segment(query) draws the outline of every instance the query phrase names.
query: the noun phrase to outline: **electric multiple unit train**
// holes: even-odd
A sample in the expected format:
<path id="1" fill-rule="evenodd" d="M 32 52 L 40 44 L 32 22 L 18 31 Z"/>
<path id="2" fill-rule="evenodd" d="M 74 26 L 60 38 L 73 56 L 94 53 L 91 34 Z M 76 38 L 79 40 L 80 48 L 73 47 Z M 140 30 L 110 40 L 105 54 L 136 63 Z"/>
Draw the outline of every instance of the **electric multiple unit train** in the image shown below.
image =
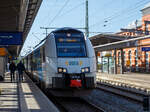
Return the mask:
<path id="1" fill-rule="evenodd" d="M 43 88 L 63 88 L 61 89 L 68 88 L 93 88 L 95 87 L 96 79 L 96 62 L 94 50 L 91 43 L 89 39 L 84 36 L 83 32 L 80 31 L 76 29 L 65 27 L 66 28 L 61 28 L 52 32 L 37 46 L 36 46 L 35 50 L 28 55 L 23 59 L 27 70 L 30 74 L 32 78 L 38 82 L 41 86 Z"/>

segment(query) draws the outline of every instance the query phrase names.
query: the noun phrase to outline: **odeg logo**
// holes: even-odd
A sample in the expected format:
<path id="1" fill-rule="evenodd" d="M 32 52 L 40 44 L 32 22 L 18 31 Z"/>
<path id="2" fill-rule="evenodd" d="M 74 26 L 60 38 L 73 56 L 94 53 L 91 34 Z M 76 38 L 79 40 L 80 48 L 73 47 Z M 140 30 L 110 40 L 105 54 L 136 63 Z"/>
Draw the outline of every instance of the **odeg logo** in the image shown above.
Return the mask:
<path id="1" fill-rule="evenodd" d="M 79 62 L 77 61 L 71 61 L 70 60 L 69 65 L 73 65 L 71 66 L 75 65 L 79 65 Z"/>

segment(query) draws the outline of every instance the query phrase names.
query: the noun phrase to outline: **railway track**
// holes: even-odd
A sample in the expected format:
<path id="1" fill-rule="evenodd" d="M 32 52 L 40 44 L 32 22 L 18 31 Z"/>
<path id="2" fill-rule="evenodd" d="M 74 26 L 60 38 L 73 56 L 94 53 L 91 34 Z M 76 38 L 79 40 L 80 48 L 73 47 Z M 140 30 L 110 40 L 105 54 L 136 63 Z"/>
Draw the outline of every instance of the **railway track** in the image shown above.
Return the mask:
<path id="1" fill-rule="evenodd" d="M 69 97 L 63 96 L 61 97 L 55 96 L 49 92 L 48 96 L 53 103 L 59 108 L 61 112 L 105 112 L 103 109 L 97 106 L 96 105 L 89 102 L 84 99 L 83 99 L 80 97 Z"/>
<path id="2" fill-rule="evenodd" d="M 103 109 L 97 106 L 96 105 L 89 102 L 79 97 L 72 97 L 70 96 L 68 97 L 64 96 L 66 97 L 62 96 L 63 97 L 59 96 L 59 97 L 54 95 L 58 94 L 57 93 L 50 91 L 43 91 L 46 96 L 57 106 L 60 111 L 61 112 L 106 112 Z M 42 87 L 41 89 L 40 87 L 36 82 L 36 84 L 42 91 Z M 32 77 L 31 79 L 33 80 Z"/>
<path id="3" fill-rule="evenodd" d="M 78 97 L 59 97 L 55 98 L 56 102 L 60 104 L 58 105 L 61 106 L 65 112 L 104 112 L 104 110 L 103 110 L 99 107 L 98 107 L 95 105 L 90 103 L 85 100 Z"/>
<path id="4" fill-rule="evenodd" d="M 110 81 L 103 82 L 105 81 L 102 81 L 97 83 L 97 88 L 95 89 L 97 89 L 108 92 L 114 94 L 118 96 L 120 96 L 131 101 L 131 102 L 135 102 L 138 103 L 143 106 L 143 111 L 148 111 L 149 109 L 149 95 L 150 97 L 149 93 L 148 93 L 145 91 L 141 91 L 136 89 L 136 88 L 128 86 L 128 87 L 125 85 L 120 83 L 121 86 L 118 85 L 118 82 L 113 81 L 109 82 Z"/>

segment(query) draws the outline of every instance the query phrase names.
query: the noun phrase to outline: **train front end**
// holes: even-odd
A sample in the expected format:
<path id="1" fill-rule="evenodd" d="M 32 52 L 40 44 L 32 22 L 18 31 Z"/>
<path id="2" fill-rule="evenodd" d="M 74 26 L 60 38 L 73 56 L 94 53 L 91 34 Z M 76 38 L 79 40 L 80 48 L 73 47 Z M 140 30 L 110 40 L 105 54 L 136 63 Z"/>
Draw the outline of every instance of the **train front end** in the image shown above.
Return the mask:
<path id="1" fill-rule="evenodd" d="M 83 33 L 77 30 L 69 29 L 70 30 L 65 30 L 57 32 L 58 31 L 54 32 L 55 41 L 56 45 L 57 63 L 57 74 L 52 80 L 53 88 L 93 88 L 95 87 L 96 79 L 96 69 L 95 54 L 89 39 L 87 39 L 85 38 Z"/>

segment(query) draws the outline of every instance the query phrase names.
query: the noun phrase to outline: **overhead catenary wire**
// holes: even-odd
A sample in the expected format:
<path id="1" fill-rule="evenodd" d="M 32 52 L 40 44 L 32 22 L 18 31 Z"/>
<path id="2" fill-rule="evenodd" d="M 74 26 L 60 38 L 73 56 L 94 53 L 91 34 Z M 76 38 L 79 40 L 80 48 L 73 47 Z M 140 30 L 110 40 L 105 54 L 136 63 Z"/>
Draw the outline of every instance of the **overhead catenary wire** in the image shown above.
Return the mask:
<path id="1" fill-rule="evenodd" d="M 47 9 L 48 11 L 48 5 L 50 4 L 46 3 L 47 1 L 48 0 L 44 0 L 41 5 L 41 7 L 44 7 L 46 11 Z M 44 21 L 46 17 L 47 16 L 42 16 L 41 21 Z M 39 21 L 37 25 L 38 27 L 38 29 L 41 23 Z M 37 19 L 38 15 L 38 13 L 36 17 Z M 50 2 L 49 1 L 49 3 L 50 3 Z M 39 11 L 40 13 L 40 10 Z"/>
<path id="2" fill-rule="evenodd" d="M 41 41 L 42 40 L 38 38 L 40 37 L 37 37 L 32 31 L 32 35 L 37 39 Z"/>
<path id="3" fill-rule="evenodd" d="M 141 7 L 139 6 L 143 6 L 142 5 L 147 3 L 147 1 L 144 1 L 144 4 L 143 1 L 143 0 L 139 1 L 133 6 L 131 4 L 130 6 L 126 8 L 128 9 L 123 9 L 122 11 L 118 11 L 113 14 L 112 15 L 102 19 L 99 19 L 101 20 L 91 25 L 90 26 L 89 28 L 91 29 L 92 26 L 92 28 L 95 27 L 100 27 L 98 26 L 103 25 L 103 27 L 107 27 L 107 24 L 111 25 L 109 23 L 116 19 L 121 19 L 119 18 L 123 16 L 121 15 L 126 16 L 124 13 L 129 13 L 131 11 L 131 12 L 136 9 L 133 9 L 136 7 L 134 6 L 138 6 L 135 8 Z M 130 11 L 128 11 L 129 9 Z"/>
<path id="4" fill-rule="evenodd" d="M 43 1 L 44 3 L 47 4 L 48 10 L 47 11 L 48 13 L 46 13 L 46 15 L 43 17 L 42 22 L 44 21 L 44 24 L 48 24 L 49 21 L 49 19 L 51 15 L 50 14 L 49 12 L 51 12 L 54 8 L 50 8 L 50 7 L 56 7 L 57 3 L 58 0 L 55 0 L 55 1 L 52 6 L 50 6 L 50 4 L 51 2 L 49 2 L 47 3 L 47 1 L 46 0 L 45 1 Z M 45 20 L 46 18 L 47 20 Z M 49 3 L 49 4 L 48 3 Z"/>
<path id="5" fill-rule="evenodd" d="M 57 17 L 63 10 L 70 0 L 67 0 L 64 4 L 60 9 L 58 12 L 52 19 L 48 25 L 50 26 L 56 19 Z"/>
<path id="6" fill-rule="evenodd" d="M 56 20 L 59 15 L 62 16 L 60 15 L 63 10 L 70 0 L 67 0 L 64 4 L 60 9 L 57 14 L 53 17 L 49 24 L 50 25 Z M 80 6 L 84 4 L 83 2 L 79 4 L 67 11 L 67 13 L 68 13 L 74 10 Z M 41 40 L 39 44 L 45 40 L 47 38 L 45 38 Z M 49 4 L 44 4 L 45 6 Z M 33 34 L 31 34 L 35 36 L 34 37 L 36 36 Z M 65 14 L 64 12 L 63 14 Z M 38 38 L 38 40 L 39 40 L 39 39 Z"/>
<path id="7" fill-rule="evenodd" d="M 85 2 L 82 2 L 78 4 L 73 7 L 72 7 L 60 15 L 57 16 L 58 20 L 60 17 L 66 16 L 64 15 L 68 14 L 78 8 L 85 4 Z M 45 18 L 49 18 L 51 16 L 48 14 L 49 16 Z M 56 5 L 56 4 L 55 3 L 55 5 Z M 49 11 L 48 10 L 48 12 L 49 12 Z"/>
<path id="8" fill-rule="evenodd" d="M 120 21 L 124 21 L 124 20 L 128 19 L 128 21 L 133 21 L 133 19 L 137 13 L 138 14 L 140 13 L 135 11 L 134 12 L 127 15 L 125 17 L 123 16 L 120 18 L 119 19 Z M 109 25 L 115 23 L 113 24 L 117 24 L 118 19 L 114 19 L 114 20 L 108 22 L 107 24 L 110 24 L 108 25 L 106 26 L 110 26 Z M 135 20 L 135 19 L 134 18 L 134 20 Z M 122 23 L 123 25 L 123 22 Z"/>
<path id="9" fill-rule="evenodd" d="M 131 7 L 130 10 L 130 11 L 125 12 L 125 9 L 124 11 L 123 9 L 124 13 L 120 15 L 122 16 L 118 16 L 115 18 L 110 19 L 112 20 L 103 20 L 103 23 L 99 24 L 97 24 L 93 27 L 98 27 L 99 30 L 95 32 L 98 32 L 104 30 L 104 28 L 105 26 L 105 31 L 103 32 L 106 32 L 110 30 L 112 30 L 112 25 L 115 26 L 113 25 L 117 25 L 118 21 L 122 21 L 128 19 L 126 20 L 131 21 L 133 21 L 134 16 L 137 14 L 139 14 L 139 12 L 134 10 L 137 10 L 138 7 L 139 9 L 139 7 L 144 5 L 145 4 L 149 3 L 149 0 L 141 3 L 140 2 L 136 3 L 137 4 L 133 6 L 135 7 Z M 120 22 L 122 23 L 119 25 L 124 25 L 124 22 Z M 103 28 L 102 30 L 99 28 Z M 125 13 L 127 14 L 124 14 Z M 105 22 L 106 21 L 108 22 Z M 90 27 L 91 29 L 91 26 Z"/>
<path id="10" fill-rule="evenodd" d="M 132 5 L 126 8 L 126 9 L 123 9 L 123 10 L 119 11 L 114 14 L 112 14 L 112 16 L 108 16 L 107 18 L 104 19 L 111 19 L 117 17 L 125 13 L 124 12 L 126 13 L 126 12 L 129 12 L 135 9 L 136 7 L 139 7 L 139 6 L 143 5 L 143 0 L 142 0 L 136 3 L 134 6 Z M 145 1 L 144 2 L 145 2 Z M 141 3 L 142 3 L 142 4 Z M 145 4 L 145 3 L 144 4 Z"/>
<path id="11" fill-rule="evenodd" d="M 125 10 L 121 12 L 121 14 L 117 15 L 116 15 L 113 17 L 107 20 L 108 21 L 112 21 L 110 20 L 121 18 L 119 17 L 123 18 L 121 17 L 125 16 L 127 15 L 121 15 L 125 13 L 129 13 L 127 16 L 130 14 L 138 12 L 134 10 L 138 10 L 136 9 L 140 7 L 139 6 L 149 3 L 149 1 L 145 1 L 147 2 L 143 2 L 142 4 L 138 4 L 137 6 L 130 9 L 129 10 L 128 12 L 125 11 Z"/>
<path id="12" fill-rule="evenodd" d="M 109 22 L 108 25 L 105 26 L 108 31 L 112 29 L 110 25 L 111 23 L 111 26 L 113 22 L 116 26 L 117 22 L 114 22 L 118 20 L 115 20 L 113 21 Z M 127 17 L 128 21 L 132 21 L 134 16 L 136 15 L 134 14 L 133 13 L 131 17 L 131 14 L 129 18 L 128 16 L 120 19 L 120 21 L 122 21 L 126 19 Z M 99 27 L 103 28 L 101 27 L 103 26 L 97 26 L 97 28 L 101 29 Z M 122 25 L 124 23 L 122 22 L 120 25 Z M 117 33 L 119 31 L 118 29 Z M 114 31 L 114 33 L 115 33 L 115 32 Z"/>
<path id="13" fill-rule="evenodd" d="M 91 25 L 90 26 L 90 27 L 94 27 L 100 24 L 100 23 L 103 24 L 104 24 L 105 21 L 110 21 L 114 19 L 117 19 L 122 16 L 122 14 L 131 12 L 131 11 L 135 10 L 135 5 L 136 7 L 137 8 L 142 5 L 147 3 L 149 1 L 144 1 L 142 0 L 138 2 L 133 6 L 134 5 L 127 7 L 128 8 L 121 10 L 123 11 L 119 11 L 113 14 L 112 15 L 105 18 Z"/>
<path id="14" fill-rule="evenodd" d="M 134 19 L 133 18 L 136 14 L 140 14 L 137 12 L 133 12 L 135 13 L 132 13 L 124 17 L 122 17 L 119 19 L 121 21 L 127 19 L 130 21 L 130 19 Z M 116 19 L 115 19 L 112 21 L 108 22 L 108 24 L 113 23 L 117 23 L 115 22 L 119 20 Z M 122 21 L 122 23 L 123 23 L 123 22 Z"/>
<path id="15" fill-rule="evenodd" d="M 110 4 L 111 6 L 113 1 L 115 4 L 114 0 L 110 0 L 112 1 L 106 2 L 103 6 L 105 7 L 107 4 L 107 8 Z M 97 9 L 96 12 L 92 13 L 89 13 L 90 18 L 93 17 L 95 17 L 93 16 L 97 14 Z M 80 23 L 85 19 L 83 18 L 82 17 L 80 21 L 79 19 L 79 23 Z M 85 3 L 85 2 L 84 1 L 84 3 Z"/>
<path id="16" fill-rule="evenodd" d="M 85 2 L 80 2 L 82 3 L 78 4 L 65 12 L 58 17 L 61 17 L 71 12 L 76 9 L 85 4 Z"/>
<path id="17" fill-rule="evenodd" d="M 107 21 L 107 23 L 103 23 L 98 25 L 100 26 L 94 26 L 97 27 L 102 27 L 100 25 L 105 25 L 105 27 L 107 27 L 109 23 L 109 25 L 112 23 L 116 23 L 117 24 L 116 20 L 117 22 L 119 18 L 120 22 L 121 20 L 125 20 L 127 17 L 128 21 L 129 19 L 134 17 L 136 15 L 134 14 L 139 14 L 139 12 L 137 12 L 133 10 L 130 12 L 133 12 L 127 15 L 124 15 L 115 19 L 110 20 L 112 21 Z M 123 23 L 123 22 L 122 21 L 122 23 Z"/>
<path id="18" fill-rule="evenodd" d="M 118 21 L 116 18 L 114 21 L 111 21 L 107 24 L 106 24 L 105 28 L 107 28 L 107 30 L 111 30 L 111 26 L 109 25 L 112 25 L 114 22 L 114 25 L 118 24 L 117 20 Z M 128 21 L 132 21 L 134 16 L 135 16 L 135 13 L 131 14 L 133 15 L 127 16 L 125 17 L 120 19 L 120 21 L 122 21 L 126 19 L 128 19 Z M 124 24 L 123 21 L 120 25 Z M 99 27 L 103 27 L 101 26 L 97 26 L 97 28 Z M 136 12 L 137 14 L 139 13 L 137 12 Z"/>
<path id="19" fill-rule="evenodd" d="M 115 19 L 119 19 L 121 17 L 125 16 L 125 14 L 124 15 L 120 15 L 120 12 L 118 15 L 117 12 L 115 16 L 115 14 L 111 17 L 113 18 L 107 17 L 107 20 L 105 17 L 103 20 L 99 21 L 94 24 L 90 25 L 90 27 L 95 27 L 101 24 L 104 24 L 106 20 L 108 22 L 109 22 Z M 126 12 L 128 13 L 130 12 L 130 11 Z M 134 10 L 133 8 L 132 12 Z M 125 11 L 124 14 L 125 13 L 126 13 Z M 122 12 L 122 13 L 123 13 L 124 12 Z"/>
<path id="20" fill-rule="evenodd" d="M 55 18 L 55 19 L 59 17 L 59 18 L 73 11 L 81 6 L 85 4 L 85 2 L 80 2 L 80 3 L 71 8 L 65 12 L 60 15 L 61 12 L 59 11 L 54 18 Z M 48 29 L 56 29 L 60 27 L 39 27 L 42 29 L 46 29 L 48 32 Z M 86 29 L 84 28 L 78 27 L 75 29 Z M 61 9 L 65 9 L 64 8 L 65 4 L 66 5 L 65 3 Z M 66 1 L 67 3 L 69 2 L 67 1 Z M 50 25 L 52 22 L 51 20 L 51 22 Z M 62 11 L 63 10 L 61 10 L 61 11 Z"/>
<path id="21" fill-rule="evenodd" d="M 107 6 L 108 8 L 110 4 L 111 6 L 114 2 L 115 4 L 114 0 L 112 0 L 107 2 L 103 5 L 104 6 L 100 8 L 102 9 L 105 8 Z M 91 16 L 89 17 L 94 17 L 94 15 L 97 15 L 97 10 L 93 13 L 89 14 Z"/>

